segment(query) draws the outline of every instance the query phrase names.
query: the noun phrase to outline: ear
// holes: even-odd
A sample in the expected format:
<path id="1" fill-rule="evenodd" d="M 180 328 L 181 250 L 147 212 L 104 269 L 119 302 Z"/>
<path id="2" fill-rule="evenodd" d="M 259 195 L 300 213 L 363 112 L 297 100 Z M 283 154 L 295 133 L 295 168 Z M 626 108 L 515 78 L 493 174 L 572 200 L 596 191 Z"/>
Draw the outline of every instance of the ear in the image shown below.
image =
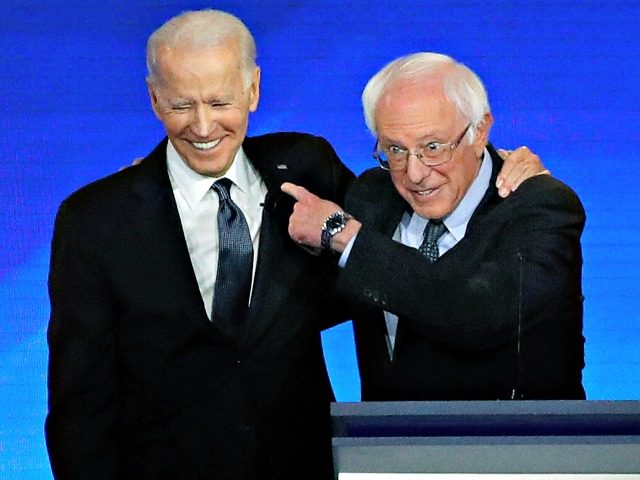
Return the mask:
<path id="1" fill-rule="evenodd" d="M 157 92 L 157 87 L 153 85 L 147 81 L 147 86 L 151 104 L 151 106 L 157 118 L 161 119 L 160 113 L 159 102 Z"/>
<path id="2" fill-rule="evenodd" d="M 474 150 L 478 158 L 480 158 L 488 142 L 489 138 L 489 133 L 493 123 L 492 113 L 488 112 L 484 114 L 483 118 L 479 124 L 476 128 L 476 136 L 474 142 Z"/>
<path id="3" fill-rule="evenodd" d="M 250 103 L 249 108 L 250 112 L 255 112 L 257 109 L 259 99 L 260 89 L 260 69 L 257 65 L 253 73 L 251 86 L 250 87 Z"/>

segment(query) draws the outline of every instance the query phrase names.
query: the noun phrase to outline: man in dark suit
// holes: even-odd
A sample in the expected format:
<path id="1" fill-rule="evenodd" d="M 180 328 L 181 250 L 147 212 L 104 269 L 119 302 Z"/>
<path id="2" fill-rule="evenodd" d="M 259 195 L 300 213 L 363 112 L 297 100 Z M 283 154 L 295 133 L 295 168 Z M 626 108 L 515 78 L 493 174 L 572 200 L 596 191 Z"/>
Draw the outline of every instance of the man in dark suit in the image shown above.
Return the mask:
<path id="1" fill-rule="evenodd" d="M 240 479 L 332 478 L 329 405 L 333 397 L 321 349 L 320 330 L 344 319 L 333 298 L 334 273 L 320 257 L 310 256 L 287 237 L 287 224 L 293 202 L 278 189 L 284 181 L 295 181 L 324 196 L 341 202 L 353 176 L 326 141 L 308 134 L 277 134 L 245 139 L 249 113 L 257 107 L 260 83 L 253 39 L 242 22 L 223 12 L 205 11 L 177 16 L 153 34 L 148 43 L 149 89 L 153 109 L 169 134 L 138 167 L 130 168 L 81 189 L 63 203 L 56 219 L 50 274 L 51 317 L 48 334 L 50 347 L 49 400 L 46 437 L 54 477 L 62 479 Z M 223 199 L 211 187 L 227 178 L 232 203 L 239 208 L 249 235 L 249 273 L 242 314 L 230 319 L 213 312 L 226 299 L 233 277 L 218 285 L 222 266 L 233 263 L 222 255 L 223 227 L 217 220 Z M 238 321 L 229 330 L 222 320 Z"/>
<path id="2" fill-rule="evenodd" d="M 245 139 L 249 114 L 258 107 L 260 71 L 255 63 L 255 43 L 244 25 L 236 18 L 217 10 L 187 13 L 170 20 L 150 37 L 147 53 L 151 104 L 168 135 L 142 163 L 81 189 L 63 202 L 56 221 L 50 275 L 51 318 L 50 327 L 49 413 L 46 424 L 47 445 L 55 477 L 65 479 L 243 479 L 332 478 L 329 405 L 333 398 L 321 349 L 320 330 L 345 319 L 333 290 L 337 271 L 320 256 L 310 256 L 290 240 L 286 230 L 294 201 L 279 191 L 282 182 L 295 182 L 324 197 L 339 203 L 353 177 L 324 139 L 300 134 L 277 134 Z M 516 185 L 524 173 L 540 168 L 538 158 L 521 149 L 520 160 L 505 170 L 504 186 Z"/>
<path id="3" fill-rule="evenodd" d="M 288 228 L 294 241 L 341 252 L 339 288 L 357 301 L 354 325 L 364 400 L 584 399 L 581 376 L 584 360 L 582 328 L 581 257 L 580 237 L 586 220 L 582 205 L 572 189 L 547 175 L 535 176 L 522 184 L 507 200 L 502 198 L 493 184 L 503 162 L 488 142 L 492 118 L 483 84 L 468 68 L 441 54 L 419 53 L 392 62 L 371 79 L 362 95 L 367 123 L 377 140 L 374 153 L 383 168 L 368 171 L 358 178 L 347 195 L 345 213 L 338 205 L 320 199 L 299 186 L 284 184 L 283 190 L 298 199 Z"/>

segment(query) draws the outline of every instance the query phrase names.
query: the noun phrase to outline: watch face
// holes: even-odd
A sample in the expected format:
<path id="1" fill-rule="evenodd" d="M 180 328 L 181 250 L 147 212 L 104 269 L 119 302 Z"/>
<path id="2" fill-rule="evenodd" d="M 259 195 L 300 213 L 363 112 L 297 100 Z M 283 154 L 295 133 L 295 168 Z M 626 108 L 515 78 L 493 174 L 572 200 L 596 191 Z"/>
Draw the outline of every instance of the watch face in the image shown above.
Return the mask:
<path id="1" fill-rule="evenodd" d="M 327 221 L 327 229 L 331 231 L 337 229 L 341 227 L 343 227 L 344 223 L 342 216 L 336 216 L 338 215 L 330 217 Z"/>
<path id="2" fill-rule="evenodd" d="M 331 239 L 333 236 L 342 231 L 345 227 L 347 222 L 351 217 L 340 211 L 333 214 L 326 219 L 322 227 L 321 242 L 322 246 L 326 249 L 330 249 Z"/>

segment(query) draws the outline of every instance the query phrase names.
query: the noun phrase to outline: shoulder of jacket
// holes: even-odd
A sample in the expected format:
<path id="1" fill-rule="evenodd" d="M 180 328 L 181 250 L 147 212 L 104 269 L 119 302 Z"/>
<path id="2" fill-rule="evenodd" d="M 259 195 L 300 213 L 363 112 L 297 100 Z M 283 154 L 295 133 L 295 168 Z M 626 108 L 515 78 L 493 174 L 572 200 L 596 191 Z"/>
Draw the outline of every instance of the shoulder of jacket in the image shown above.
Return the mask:
<path id="1" fill-rule="evenodd" d="M 246 137 L 244 145 L 245 147 L 249 146 L 249 148 L 254 145 L 261 146 L 275 145 L 279 147 L 294 146 L 301 144 L 330 144 L 325 138 L 308 133 L 296 132 L 276 132 L 256 136 Z"/>

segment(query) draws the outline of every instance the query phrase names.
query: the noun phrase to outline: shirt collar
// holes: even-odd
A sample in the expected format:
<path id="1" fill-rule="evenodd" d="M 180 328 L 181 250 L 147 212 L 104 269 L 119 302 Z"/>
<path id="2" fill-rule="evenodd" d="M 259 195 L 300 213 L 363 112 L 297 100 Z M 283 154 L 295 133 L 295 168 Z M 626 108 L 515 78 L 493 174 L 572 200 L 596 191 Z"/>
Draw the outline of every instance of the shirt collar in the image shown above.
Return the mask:
<path id="1" fill-rule="evenodd" d="M 222 178 L 229 178 L 243 193 L 248 193 L 250 185 L 249 173 L 250 165 L 245 153 L 241 146 L 235 156 L 231 165 L 225 174 L 219 178 L 215 178 L 203 175 L 191 169 L 183 160 L 170 141 L 167 142 L 167 164 L 169 175 L 172 181 L 173 186 L 180 191 L 190 208 L 192 209 L 203 199 L 210 189 L 214 182 Z"/>
<path id="2" fill-rule="evenodd" d="M 485 147 L 479 171 L 463 198 L 453 211 L 443 220 L 447 229 L 458 242 L 464 237 L 468 223 L 475 210 L 482 200 L 489 186 L 492 172 L 492 159 L 487 149 Z"/>
<path id="3" fill-rule="evenodd" d="M 475 210 L 480 203 L 489 186 L 492 170 L 492 159 L 487 149 L 485 148 L 478 173 L 461 201 L 456 207 L 443 221 L 448 231 L 453 237 L 456 243 L 465 236 L 468 223 Z M 414 212 L 411 214 L 405 214 L 401 221 L 409 235 L 421 235 L 429 219 L 423 218 Z"/>

